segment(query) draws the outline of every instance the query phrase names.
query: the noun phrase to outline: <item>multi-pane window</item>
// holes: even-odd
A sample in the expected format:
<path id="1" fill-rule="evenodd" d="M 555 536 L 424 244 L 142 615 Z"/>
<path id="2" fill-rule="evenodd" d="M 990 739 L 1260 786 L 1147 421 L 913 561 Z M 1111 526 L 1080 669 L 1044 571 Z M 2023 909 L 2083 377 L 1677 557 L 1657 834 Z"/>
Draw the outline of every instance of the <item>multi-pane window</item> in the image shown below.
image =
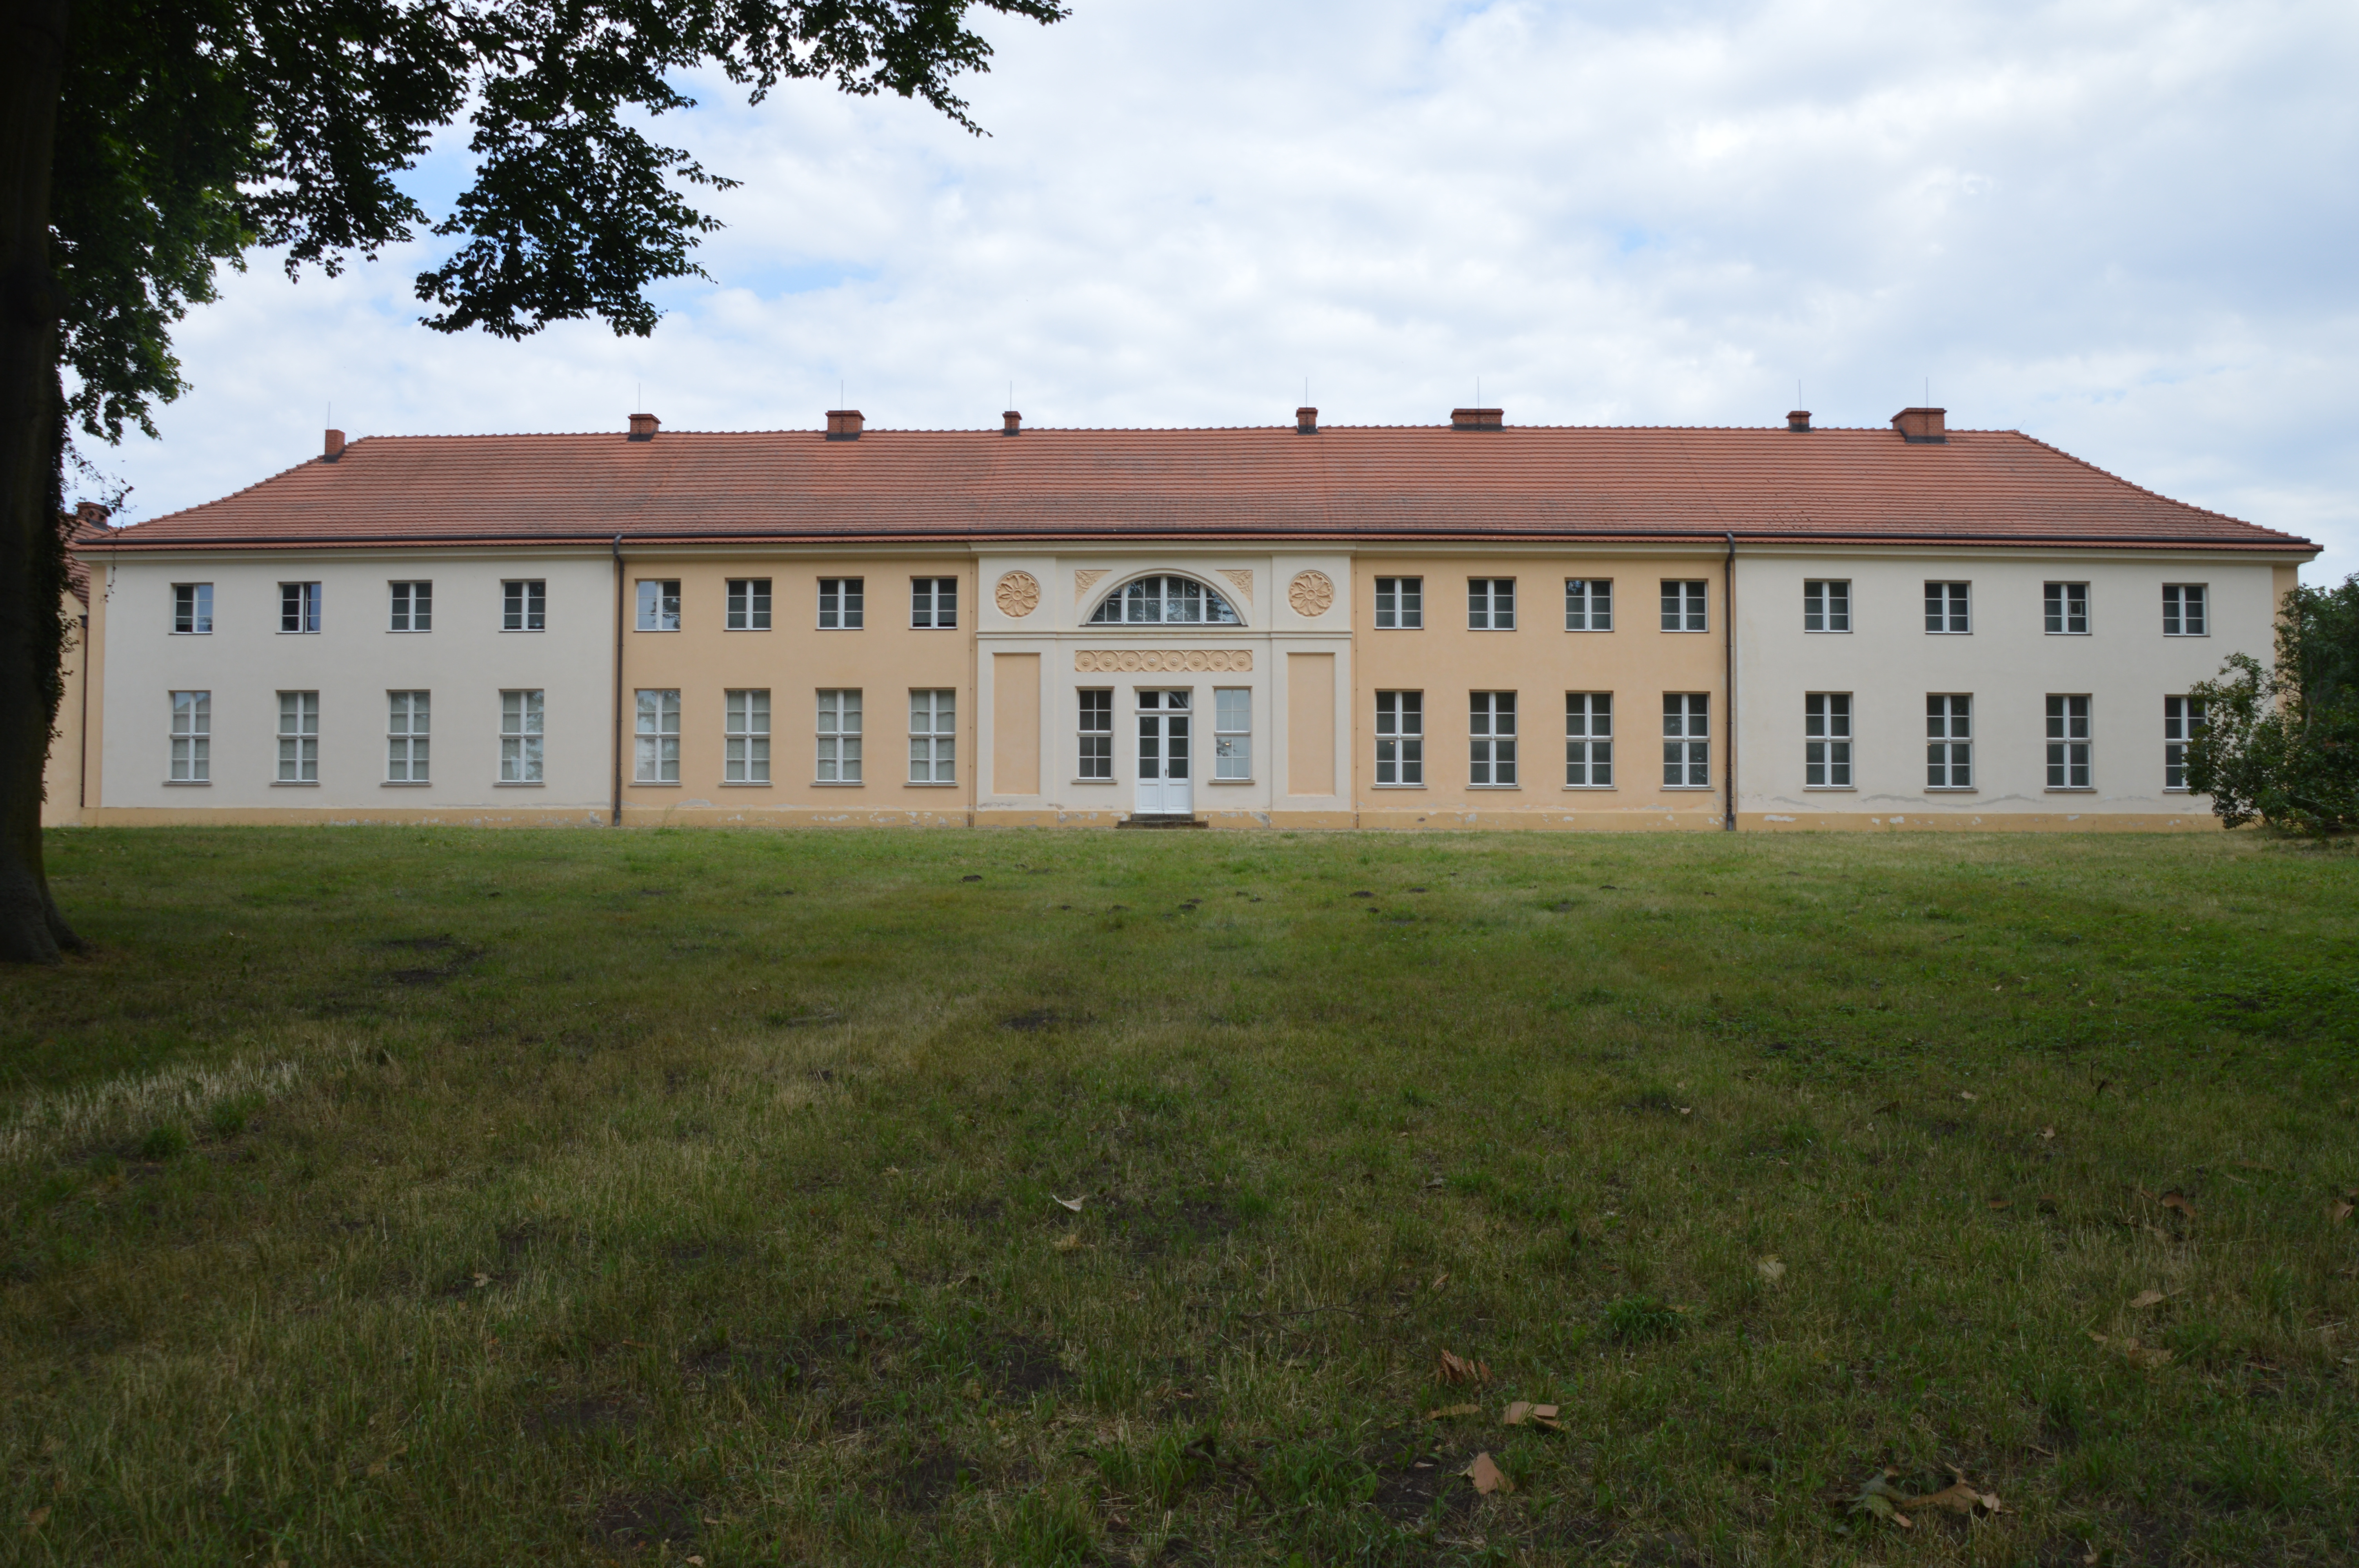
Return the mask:
<path id="1" fill-rule="evenodd" d="M 1613 630 L 1613 584 L 1611 579 L 1567 579 L 1565 584 L 1565 626 L 1568 631 L 1607 632 Z"/>
<path id="2" fill-rule="evenodd" d="M 503 630 L 508 632 L 538 632 L 546 629 L 547 593 L 545 579 L 509 579 L 503 582 Z"/>
<path id="3" fill-rule="evenodd" d="M 429 692 L 421 690 L 388 691 L 387 759 L 386 778 L 388 783 L 422 784 L 429 782 L 430 715 Z"/>
<path id="4" fill-rule="evenodd" d="M 1515 623 L 1515 579 L 1511 578 L 1475 578 L 1468 579 L 1469 630 L 1513 630 Z"/>
<path id="5" fill-rule="evenodd" d="M 1665 579 L 1660 584 L 1660 630 L 1669 633 L 1701 633 L 1708 630 L 1707 583 L 1702 580 L 1682 579 Z"/>
<path id="6" fill-rule="evenodd" d="M 1970 583 L 1960 581 L 1927 581 L 1924 586 L 1925 628 L 1928 633 L 1967 633 L 1971 632 Z"/>
<path id="7" fill-rule="evenodd" d="M 430 581 L 396 581 L 390 583 L 390 630 L 397 633 L 427 632 L 431 628 L 432 585 Z"/>
<path id="8" fill-rule="evenodd" d="M 1176 576 L 1151 576 L 1132 581 L 1104 597 L 1090 618 L 1090 624 L 1238 624 L 1238 618 L 1231 605 L 1219 594 L 1192 579 Z"/>
<path id="9" fill-rule="evenodd" d="M 1847 633 L 1851 632 L 1851 582 L 1847 579 L 1809 579 L 1803 583 L 1803 606 L 1805 633 Z"/>
<path id="10" fill-rule="evenodd" d="M 1663 697 L 1663 783 L 1666 788 L 1708 788 L 1711 783 L 1709 693 L 1666 693 Z"/>
<path id="11" fill-rule="evenodd" d="M 676 784 L 679 782 L 680 692 L 677 689 L 640 689 L 636 692 L 635 782 L 644 784 Z"/>
<path id="12" fill-rule="evenodd" d="M 1566 784 L 1571 787 L 1604 788 L 1613 785 L 1612 697 L 1607 693 L 1568 693 L 1566 699 Z"/>
<path id="13" fill-rule="evenodd" d="M 2089 633 L 2089 585 L 2084 582 L 2047 582 L 2044 587 L 2045 633 L 2049 635 L 2085 635 Z"/>
<path id="14" fill-rule="evenodd" d="M 864 579 L 860 578 L 823 578 L 819 579 L 819 629 L 857 630 L 864 627 Z"/>
<path id="15" fill-rule="evenodd" d="M 282 691 L 277 694 L 279 708 L 277 781 L 282 784 L 314 784 L 318 783 L 319 697 L 317 691 Z"/>
<path id="16" fill-rule="evenodd" d="M 544 691 L 538 689 L 515 689 L 502 691 L 501 750 L 500 782 L 504 784 L 538 784 L 543 782 L 543 726 Z"/>
<path id="17" fill-rule="evenodd" d="M 212 630 L 212 607 L 213 585 L 210 583 L 173 584 L 174 603 L 173 632 L 179 634 L 210 634 Z"/>
<path id="18" fill-rule="evenodd" d="M 321 631 L 322 609 L 321 583 L 316 582 L 281 582 L 281 624 L 279 629 L 282 633 L 316 633 Z"/>
<path id="19" fill-rule="evenodd" d="M 1375 695 L 1375 784 L 1396 785 L 1421 785 L 1424 782 L 1422 774 L 1422 693 L 1419 691 L 1377 691 Z"/>
<path id="20" fill-rule="evenodd" d="M 823 783 L 858 783 L 862 781 L 862 692 L 857 689 L 822 689 L 818 692 L 817 744 L 817 781 Z"/>
<path id="21" fill-rule="evenodd" d="M 2187 748 L 2206 721 L 2203 699 L 2176 696 L 2164 698 L 2165 790 L 2180 791 L 2187 789 Z"/>
<path id="22" fill-rule="evenodd" d="M 210 691 L 184 690 L 170 692 L 171 710 L 169 781 L 173 783 L 208 783 L 210 750 Z"/>
<path id="23" fill-rule="evenodd" d="M 949 784 L 954 782 L 955 719 L 953 689 L 913 689 L 909 694 L 909 782 L 916 784 Z"/>
<path id="24" fill-rule="evenodd" d="M 1252 776 L 1252 693 L 1249 687 L 1215 688 L 1214 729 L 1215 780 L 1250 780 Z"/>
<path id="25" fill-rule="evenodd" d="M 2162 589 L 2164 635 L 2203 636 L 2208 634 L 2206 586 L 2198 584 L 2166 584 Z"/>
<path id="26" fill-rule="evenodd" d="M 1509 691 L 1477 691 L 1470 694 L 1470 786 L 1504 787 L 1516 785 L 1516 693 Z"/>
<path id="27" fill-rule="evenodd" d="M 957 579 L 953 577 L 912 578 L 911 626 L 918 629 L 955 629 L 957 622 Z"/>
<path id="28" fill-rule="evenodd" d="M 1928 782 L 1929 789 L 1964 789 L 1973 787 L 1972 696 L 1957 694 L 1929 694 L 1927 697 Z"/>
<path id="29" fill-rule="evenodd" d="M 725 691 L 724 765 L 723 782 L 734 784 L 768 784 L 770 780 L 770 692 L 766 689 L 729 689 Z"/>
<path id="30" fill-rule="evenodd" d="M 733 579 L 726 580 L 725 629 L 731 631 L 767 631 L 771 629 L 771 579 Z"/>
<path id="31" fill-rule="evenodd" d="M 636 629 L 641 632 L 676 632 L 681 630 L 681 604 L 679 579 L 638 579 Z"/>
<path id="32" fill-rule="evenodd" d="M 1375 626 L 1379 629 L 1422 629 L 1422 579 L 1419 577 L 1380 577 L 1375 579 Z"/>
<path id="33" fill-rule="evenodd" d="M 1109 689 L 1083 689 L 1079 692 L 1078 753 L 1078 778 L 1087 781 L 1111 781 L 1113 777 L 1114 693 Z"/>
<path id="34" fill-rule="evenodd" d="M 2048 789 L 2085 789 L 2092 788 L 2090 698 L 2087 695 L 2049 695 L 2046 698 Z"/>
<path id="35" fill-rule="evenodd" d="M 1806 693 L 1805 739 L 1806 788 L 1850 789 L 1853 785 L 1852 759 L 1853 700 L 1850 693 Z"/>

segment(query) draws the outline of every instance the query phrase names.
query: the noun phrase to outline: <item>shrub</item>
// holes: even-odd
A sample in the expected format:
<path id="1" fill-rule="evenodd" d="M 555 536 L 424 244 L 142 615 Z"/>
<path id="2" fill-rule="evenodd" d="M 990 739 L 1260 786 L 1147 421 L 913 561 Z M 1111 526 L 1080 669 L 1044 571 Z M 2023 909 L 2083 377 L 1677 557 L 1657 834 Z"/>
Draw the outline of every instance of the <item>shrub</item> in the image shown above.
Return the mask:
<path id="1" fill-rule="evenodd" d="M 2230 656 L 2217 679 L 2195 684 L 2188 695 L 2203 704 L 2204 719 L 2188 744 L 2186 783 L 2190 792 L 2211 795 L 2214 812 L 2231 828 L 2256 818 L 2272 826 L 2317 836 L 2359 827 L 2359 573 L 2334 589 L 2297 587 L 2288 596 L 2277 628 L 2275 663 L 2269 666 L 2241 652 Z"/>

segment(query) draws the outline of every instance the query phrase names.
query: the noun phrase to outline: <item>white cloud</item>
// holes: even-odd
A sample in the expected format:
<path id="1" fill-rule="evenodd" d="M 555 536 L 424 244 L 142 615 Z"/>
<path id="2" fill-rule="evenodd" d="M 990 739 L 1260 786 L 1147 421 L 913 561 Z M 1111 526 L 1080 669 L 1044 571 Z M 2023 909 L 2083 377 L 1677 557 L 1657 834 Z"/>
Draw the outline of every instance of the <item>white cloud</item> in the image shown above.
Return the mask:
<path id="1" fill-rule="evenodd" d="M 2342 5 L 2106 3 L 1904 7 L 1859 0 L 1689 5 L 1080 0 L 1073 18 L 1049 30 L 993 19 L 998 69 L 969 89 L 990 138 L 969 138 L 918 106 L 790 90 L 751 110 L 715 82 L 669 132 L 746 185 L 717 203 L 730 225 L 702 254 L 718 285 L 668 288 L 665 324 L 646 342 L 577 324 L 519 345 L 428 333 L 408 292 L 423 251 L 290 287 L 263 258 L 179 336 L 195 394 L 162 416 L 165 438 L 112 454 L 143 515 L 210 498 L 311 454 L 328 402 L 353 433 L 619 427 L 637 386 L 671 427 L 810 427 L 845 392 L 878 426 L 988 426 L 1014 387 L 1033 424 L 1279 424 L 1303 388 L 1332 422 L 1437 422 L 1476 390 L 1522 422 L 1777 424 L 1799 379 L 1821 423 L 1879 425 L 1926 385 L 1962 426 L 2021 427 L 2150 488 L 2326 543 L 2312 581 L 2359 569 L 2359 444 L 2350 440 L 2359 317 L 2353 271 L 2359 14 Z"/>

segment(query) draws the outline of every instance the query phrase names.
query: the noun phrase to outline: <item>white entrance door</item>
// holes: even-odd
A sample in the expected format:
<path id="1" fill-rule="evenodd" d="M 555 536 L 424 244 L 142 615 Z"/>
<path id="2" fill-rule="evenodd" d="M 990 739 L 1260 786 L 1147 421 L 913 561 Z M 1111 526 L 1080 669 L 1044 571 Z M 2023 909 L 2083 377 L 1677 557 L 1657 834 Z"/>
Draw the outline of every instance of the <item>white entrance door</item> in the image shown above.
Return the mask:
<path id="1" fill-rule="evenodd" d="M 1190 762 L 1190 690 L 1142 690 L 1137 693 L 1138 769 L 1136 810 L 1142 815 L 1192 815 L 1192 784 Z"/>

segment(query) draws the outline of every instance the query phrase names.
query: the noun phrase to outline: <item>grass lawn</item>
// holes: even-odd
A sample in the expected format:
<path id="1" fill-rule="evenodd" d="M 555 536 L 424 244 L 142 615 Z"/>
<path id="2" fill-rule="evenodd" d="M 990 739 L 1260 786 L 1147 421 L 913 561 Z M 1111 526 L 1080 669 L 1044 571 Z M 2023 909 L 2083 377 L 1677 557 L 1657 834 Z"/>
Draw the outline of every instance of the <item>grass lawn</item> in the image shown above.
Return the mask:
<path id="1" fill-rule="evenodd" d="M 0 970 L 0 1560 L 35 1563 L 2351 1563 L 2359 1550 L 2359 1222 L 2337 1207 L 2359 1196 L 2359 856 L 2260 838 L 592 832 L 229 829 L 62 832 L 49 840 L 58 896 L 95 951 L 54 970 Z M 1511 1400 L 1557 1405 L 1559 1430 L 1503 1420 Z"/>

